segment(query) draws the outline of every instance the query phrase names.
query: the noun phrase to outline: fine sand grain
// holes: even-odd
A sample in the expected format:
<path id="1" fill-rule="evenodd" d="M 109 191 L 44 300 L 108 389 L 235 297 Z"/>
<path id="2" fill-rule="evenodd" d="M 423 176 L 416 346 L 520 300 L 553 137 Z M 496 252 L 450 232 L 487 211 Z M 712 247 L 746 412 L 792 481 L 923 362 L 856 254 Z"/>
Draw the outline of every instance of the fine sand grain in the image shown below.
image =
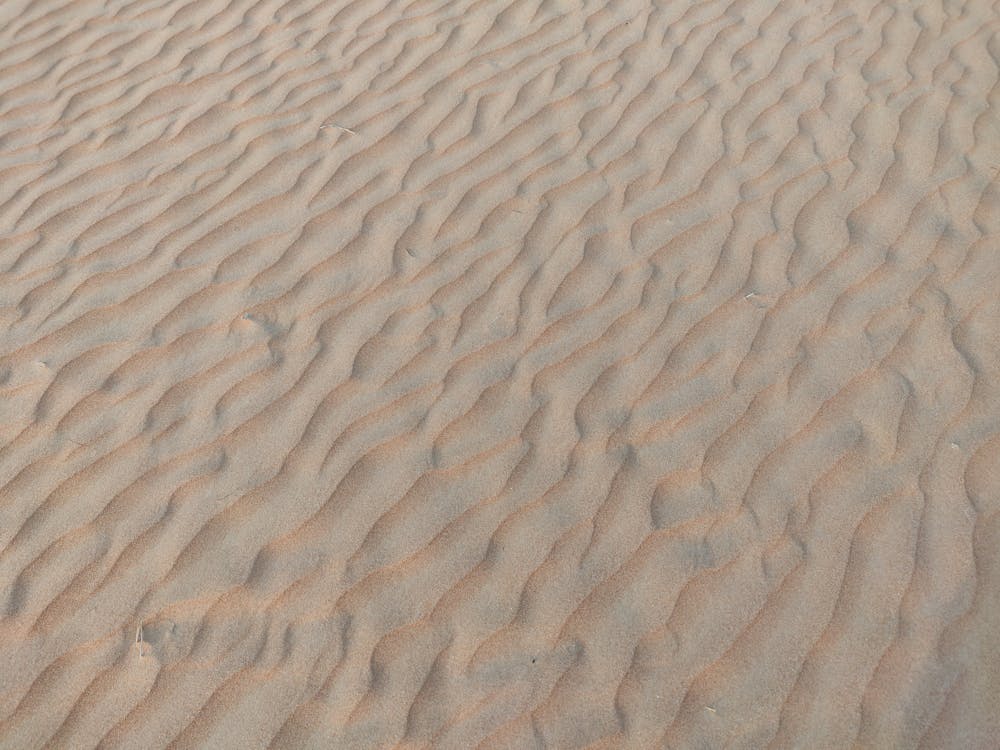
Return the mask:
<path id="1" fill-rule="evenodd" d="M 0 749 L 610 749 L 997 750 L 1000 737 L 1000 3 L 980 0 L 3 0 L 0 4 Z"/>

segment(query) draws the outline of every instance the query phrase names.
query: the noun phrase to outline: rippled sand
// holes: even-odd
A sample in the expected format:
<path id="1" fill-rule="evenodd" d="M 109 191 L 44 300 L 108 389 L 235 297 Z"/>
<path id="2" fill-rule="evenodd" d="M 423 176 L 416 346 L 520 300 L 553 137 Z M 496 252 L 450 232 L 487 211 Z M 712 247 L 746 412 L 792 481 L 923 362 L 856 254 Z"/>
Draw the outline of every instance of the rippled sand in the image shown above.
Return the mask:
<path id="1" fill-rule="evenodd" d="M 976 0 L 5 0 L 0 7 L 0 748 L 631 749 L 997 749 L 1000 729 L 1000 4 Z"/>

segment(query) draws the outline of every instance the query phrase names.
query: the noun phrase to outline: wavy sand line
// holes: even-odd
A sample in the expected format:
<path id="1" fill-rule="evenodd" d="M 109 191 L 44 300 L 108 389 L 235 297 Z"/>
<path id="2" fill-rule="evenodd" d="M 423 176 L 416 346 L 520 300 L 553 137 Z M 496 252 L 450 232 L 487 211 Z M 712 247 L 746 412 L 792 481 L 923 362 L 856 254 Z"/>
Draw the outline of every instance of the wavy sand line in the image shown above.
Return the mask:
<path id="1" fill-rule="evenodd" d="M 386 0 L 11 0 L 0 13 L 0 748 L 110 748 L 993 748 L 999 731 L 1000 343 L 999 6 L 988 2 L 740 1 Z"/>

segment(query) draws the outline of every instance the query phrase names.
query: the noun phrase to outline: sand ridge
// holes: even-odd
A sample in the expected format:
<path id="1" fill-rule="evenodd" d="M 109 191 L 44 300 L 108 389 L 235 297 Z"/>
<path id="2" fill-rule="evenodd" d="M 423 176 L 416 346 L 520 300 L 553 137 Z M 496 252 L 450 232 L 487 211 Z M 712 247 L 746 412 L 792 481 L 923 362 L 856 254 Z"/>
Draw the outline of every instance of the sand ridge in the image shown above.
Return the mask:
<path id="1" fill-rule="evenodd" d="M 997 2 L 858 0 L 10 0 L 0 5 L 0 748 L 996 748 L 1000 724 L 1000 190 L 1000 16 Z"/>

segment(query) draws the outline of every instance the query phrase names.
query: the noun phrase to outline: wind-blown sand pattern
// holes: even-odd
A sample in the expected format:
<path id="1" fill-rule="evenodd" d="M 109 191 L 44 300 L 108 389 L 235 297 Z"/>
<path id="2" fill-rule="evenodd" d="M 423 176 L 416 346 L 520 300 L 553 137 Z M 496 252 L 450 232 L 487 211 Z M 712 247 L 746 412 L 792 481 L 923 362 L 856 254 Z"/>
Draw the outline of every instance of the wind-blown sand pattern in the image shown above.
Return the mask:
<path id="1" fill-rule="evenodd" d="M 4 0 L 0 23 L 0 748 L 31 748 L 922 748 L 1000 748 L 1000 3 L 969 0 Z"/>

